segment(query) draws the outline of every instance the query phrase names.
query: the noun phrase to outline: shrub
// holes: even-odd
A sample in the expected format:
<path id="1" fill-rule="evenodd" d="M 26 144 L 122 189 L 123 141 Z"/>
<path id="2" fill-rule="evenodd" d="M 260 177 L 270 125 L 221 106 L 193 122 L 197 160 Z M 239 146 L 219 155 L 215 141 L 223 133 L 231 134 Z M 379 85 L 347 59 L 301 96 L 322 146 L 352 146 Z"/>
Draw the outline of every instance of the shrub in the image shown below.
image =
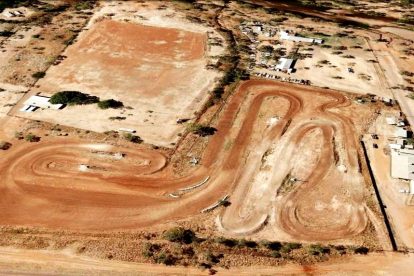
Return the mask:
<path id="1" fill-rule="evenodd" d="M 309 246 L 308 251 L 310 254 L 315 255 L 328 254 L 330 253 L 330 249 L 328 247 L 324 247 L 324 246 L 318 244 L 314 244 L 314 245 Z"/>
<path id="2" fill-rule="evenodd" d="M 8 150 L 11 146 L 11 144 L 5 141 L 0 141 L 0 150 Z"/>
<path id="3" fill-rule="evenodd" d="M 193 123 L 194 124 L 189 124 L 187 128 L 188 130 L 189 131 L 202 137 L 204 137 L 214 135 L 214 133 L 218 130 L 212 127 L 201 124 Z"/>
<path id="4" fill-rule="evenodd" d="M 36 79 L 40 79 L 44 77 L 46 74 L 47 73 L 43 72 L 39 71 L 40 72 L 36 72 L 32 74 L 32 77 Z"/>
<path id="5" fill-rule="evenodd" d="M 110 100 L 99 101 L 98 103 L 98 107 L 102 109 L 107 109 L 112 108 L 116 109 L 117 108 L 122 108 L 124 106 L 122 102 L 114 100 L 115 99 L 108 99 Z"/>
<path id="6" fill-rule="evenodd" d="M 213 254 L 212 252 L 208 251 L 206 254 L 206 260 L 210 263 L 216 264 L 220 262 L 220 258 L 224 257 L 223 256 L 222 254 L 218 255 Z"/>
<path id="7" fill-rule="evenodd" d="M 279 250 L 283 253 L 290 253 L 292 250 L 301 248 L 303 246 L 299 243 L 287 243 Z"/>
<path id="8" fill-rule="evenodd" d="M 175 264 L 176 260 L 176 258 L 170 254 L 162 253 L 159 254 L 159 255 L 154 258 L 157 263 L 161 263 L 168 266 L 173 265 Z"/>
<path id="9" fill-rule="evenodd" d="M 171 242 L 177 242 L 187 244 L 189 244 L 195 241 L 196 241 L 197 238 L 195 234 L 192 230 L 181 228 L 183 227 L 176 227 L 166 231 L 164 234 L 164 238 Z"/>
<path id="10" fill-rule="evenodd" d="M 232 239 L 230 239 L 221 237 L 216 239 L 216 242 L 224 245 L 228 247 L 233 247 L 237 245 L 239 243 L 236 240 Z"/>
<path id="11" fill-rule="evenodd" d="M 281 253 L 287 254 L 291 252 L 292 250 L 286 247 L 282 247 L 280 250 Z"/>
<path id="12" fill-rule="evenodd" d="M 277 252 L 278 251 L 273 251 L 271 254 L 272 257 L 277 258 L 281 258 L 282 257 L 281 253 Z"/>
<path id="13" fill-rule="evenodd" d="M 302 247 L 303 246 L 299 243 L 288 243 L 284 246 L 287 248 L 292 249 L 298 249 Z"/>
<path id="14" fill-rule="evenodd" d="M 414 73 L 409 71 L 403 71 L 400 73 L 404 76 L 406 76 L 413 77 L 414 75 Z"/>
<path id="15" fill-rule="evenodd" d="M 231 205 L 231 202 L 227 199 L 220 199 L 219 202 L 219 206 L 222 206 L 227 207 Z"/>
<path id="16" fill-rule="evenodd" d="M 346 247 L 342 245 L 339 245 L 335 246 L 335 249 L 339 251 L 340 251 L 346 250 Z"/>
<path id="17" fill-rule="evenodd" d="M 92 9 L 93 7 L 93 3 L 86 1 L 81 1 L 83 2 L 79 2 L 75 5 L 75 9 L 79 11 L 83 10 Z"/>
<path id="18" fill-rule="evenodd" d="M 265 247 L 269 249 L 274 251 L 278 251 L 282 248 L 282 244 L 281 243 L 276 241 L 277 242 L 267 242 L 269 243 L 265 244 Z"/>
<path id="19" fill-rule="evenodd" d="M 368 254 L 369 250 L 369 248 L 362 246 L 360 247 L 358 247 L 354 249 L 354 253 L 356 254 L 360 254 L 364 255 Z"/>
<path id="20" fill-rule="evenodd" d="M 154 256 L 154 255 L 160 248 L 160 246 L 156 244 L 146 243 L 142 252 L 143 256 L 148 258 Z"/>
<path id="21" fill-rule="evenodd" d="M 253 248 L 257 246 L 257 242 L 248 240 L 242 239 L 238 241 L 238 246 L 242 247 L 246 247 Z"/>
<path id="22" fill-rule="evenodd" d="M 20 139 L 18 140 L 24 139 L 23 133 L 22 132 L 18 132 L 16 131 L 14 135 L 16 137 L 14 138 Z"/>
<path id="23" fill-rule="evenodd" d="M 125 135 L 124 133 L 124 138 L 129 141 L 133 143 L 142 143 L 143 141 L 139 136 L 131 134 L 132 133 L 126 133 Z"/>
<path id="24" fill-rule="evenodd" d="M 25 136 L 25 140 L 29 142 L 36 142 L 40 141 L 40 137 L 37 136 L 33 134 L 30 133 Z"/>
<path id="25" fill-rule="evenodd" d="M 0 37 L 9 37 L 13 35 L 14 33 L 10 31 L 0 31 Z"/>
<path id="26" fill-rule="evenodd" d="M 116 116 L 114 117 L 109 117 L 110 120 L 117 120 L 121 121 L 122 120 L 126 120 L 126 117 Z"/>
<path id="27" fill-rule="evenodd" d="M 91 104 L 99 102 L 99 98 L 95 96 L 91 96 L 87 94 L 81 92 L 75 91 L 63 91 L 54 94 L 49 101 L 50 103 L 55 104 L 81 105 L 90 104 Z"/>

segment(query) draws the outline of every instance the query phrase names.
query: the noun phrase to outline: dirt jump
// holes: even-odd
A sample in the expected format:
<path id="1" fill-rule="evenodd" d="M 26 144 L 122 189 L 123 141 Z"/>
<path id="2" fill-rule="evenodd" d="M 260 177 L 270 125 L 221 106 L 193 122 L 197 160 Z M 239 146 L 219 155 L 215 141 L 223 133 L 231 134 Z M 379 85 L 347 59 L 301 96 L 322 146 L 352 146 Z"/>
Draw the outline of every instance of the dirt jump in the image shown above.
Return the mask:
<path id="1" fill-rule="evenodd" d="M 37 226 L 78 230 L 105 230 L 132 229 L 186 217 L 196 214 L 229 194 L 231 205 L 224 209 L 217 220 L 222 231 L 234 234 L 248 235 L 257 231 L 266 224 L 292 238 L 302 240 L 336 240 L 354 236 L 362 232 L 366 227 L 368 220 L 364 198 L 365 188 L 358 161 L 358 143 L 353 121 L 341 113 L 341 109 L 352 104 L 343 94 L 328 90 L 261 80 L 250 80 L 242 83 L 231 97 L 220 115 L 216 125 L 217 133 L 211 137 L 198 167 L 182 177 L 174 176 L 168 157 L 154 150 L 135 150 L 100 144 L 85 144 L 75 140 L 50 138 L 47 142 L 17 146 L 0 160 L 1 213 L 0 218 L 4 224 Z M 262 128 L 257 127 L 261 118 L 262 104 L 270 98 L 284 104 L 284 114 L 274 123 Z M 179 190 L 186 191 L 175 197 Z"/>

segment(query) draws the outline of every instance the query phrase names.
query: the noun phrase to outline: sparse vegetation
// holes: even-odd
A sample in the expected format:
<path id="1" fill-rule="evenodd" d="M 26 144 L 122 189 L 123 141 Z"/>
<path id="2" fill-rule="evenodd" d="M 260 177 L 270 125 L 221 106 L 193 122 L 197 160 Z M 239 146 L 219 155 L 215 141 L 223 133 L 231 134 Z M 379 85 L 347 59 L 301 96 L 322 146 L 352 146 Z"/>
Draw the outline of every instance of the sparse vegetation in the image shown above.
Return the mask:
<path id="1" fill-rule="evenodd" d="M 99 101 L 98 103 L 98 107 L 101 109 L 105 109 L 114 108 L 112 109 L 122 108 L 124 106 L 122 102 L 114 100 L 115 99 L 109 99 L 107 100 Z"/>
<path id="2" fill-rule="evenodd" d="M 168 241 L 181 243 L 186 244 L 190 244 L 196 241 L 198 239 L 193 231 L 189 229 L 185 229 L 181 227 L 176 227 L 166 231 L 164 234 L 164 238 L 168 240 Z"/>
<path id="3" fill-rule="evenodd" d="M 354 249 L 354 253 L 356 254 L 360 254 L 364 255 L 368 254 L 369 250 L 367 247 L 361 246 L 362 247 L 358 247 Z"/>
<path id="4" fill-rule="evenodd" d="M 187 130 L 202 137 L 213 135 L 217 130 L 214 128 L 206 125 L 194 123 L 192 123 L 187 126 Z"/>
<path id="5" fill-rule="evenodd" d="M 11 143 L 4 141 L 0 141 L 0 150 L 7 150 L 11 147 Z"/>
<path id="6" fill-rule="evenodd" d="M 79 11 L 85 10 L 92 9 L 94 4 L 93 5 L 93 1 L 82 1 L 75 4 L 75 9 Z"/>
<path id="7" fill-rule="evenodd" d="M 46 74 L 45 72 L 35 72 L 37 73 L 33 73 L 32 76 L 32 77 L 36 79 L 40 79 L 44 77 Z"/>
<path id="8" fill-rule="evenodd" d="M 130 142 L 134 143 L 138 143 L 138 144 L 143 142 L 143 141 L 139 136 L 129 133 L 125 133 L 124 136 L 125 139 Z"/>
<path id="9" fill-rule="evenodd" d="M 26 135 L 25 135 L 24 139 L 29 142 L 38 142 L 40 141 L 40 137 L 37 136 L 31 133 L 30 133 Z"/>
<path id="10" fill-rule="evenodd" d="M 118 120 L 119 121 L 126 120 L 126 117 L 120 116 L 112 116 L 114 117 L 109 117 L 110 120 Z"/>

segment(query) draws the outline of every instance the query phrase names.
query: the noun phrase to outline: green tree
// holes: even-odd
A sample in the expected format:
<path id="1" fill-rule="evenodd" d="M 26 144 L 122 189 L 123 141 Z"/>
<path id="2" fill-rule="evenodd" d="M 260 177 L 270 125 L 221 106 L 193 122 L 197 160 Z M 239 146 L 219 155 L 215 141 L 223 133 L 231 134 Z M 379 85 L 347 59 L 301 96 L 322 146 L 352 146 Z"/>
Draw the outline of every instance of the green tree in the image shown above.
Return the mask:
<path id="1" fill-rule="evenodd" d="M 55 104 L 81 105 L 90 104 L 91 104 L 99 102 L 99 98 L 95 96 L 92 96 L 81 92 L 75 91 L 63 91 L 54 94 L 49 101 L 50 103 Z"/>

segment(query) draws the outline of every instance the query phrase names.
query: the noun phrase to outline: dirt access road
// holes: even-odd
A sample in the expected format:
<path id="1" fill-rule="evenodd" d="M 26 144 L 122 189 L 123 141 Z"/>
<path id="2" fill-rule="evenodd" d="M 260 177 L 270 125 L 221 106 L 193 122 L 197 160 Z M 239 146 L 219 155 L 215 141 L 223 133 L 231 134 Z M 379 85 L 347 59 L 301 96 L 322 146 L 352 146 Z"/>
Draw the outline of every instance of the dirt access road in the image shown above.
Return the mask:
<path id="1" fill-rule="evenodd" d="M 67 252 L 23 250 L 4 248 L 0 248 L 0 274 L 25 275 L 89 275 L 93 274 L 106 275 L 209 275 L 208 271 L 202 271 L 195 268 L 173 267 L 167 267 L 163 265 L 140 264 L 105 260 L 99 260 L 77 255 Z M 303 266 L 294 264 L 277 267 L 251 267 L 231 268 L 227 270 L 217 267 L 218 275 L 337 275 L 411 275 L 411 269 L 414 262 L 414 254 L 409 254 L 405 255 L 396 253 L 379 254 L 377 253 L 366 256 L 357 256 L 345 257 L 340 260 L 329 261 L 324 263 Z"/>
<path id="2" fill-rule="evenodd" d="M 251 209 L 254 226 L 257 222 L 256 218 L 270 213 L 277 187 L 292 167 L 295 159 L 303 161 L 300 157 L 300 143 L 311 131 L 321 131 L 320 151 L 315 161 L 301 178 L 304 182 L 291 193 L 277 201 L 275 214 L 284 232 L 297 239 L 312 240 L 330 240 L 352 237 L 363 231 L 367 224 L 366 206 L 363 199 L 365 192 L 362 177 L 358 174 L 356 136 L 352 119 L 329 110 L 348 106 L 352 103 L 344 96 L 337 92 L 269 81 L 253 80 L 242 83 L 225 108 L 216 126 L 218 131 L 210 140 L 197 169 L 183 177 L 175 177 L 167 157 L 154 150 L 139 151 L 99 144 L 91 144 L 65 138 L 47 138 L 36 144 L 21 144 L 4 153 L 0 162 L 1 180 L 0 218 L 5 225 L 41 226 L 58 229 L 62 228 L 98 231 L 135 228 L 190 216 L 215 203 L 227 194 L 231 194 L 232 206 L 222 220 L 225 227 L 234 228 L 240 223 L 250 225 L 247 221 L 231 214 L 242 206 L 246 197 L 242 192 L 260 164 L 260 159 L 273 143 L 286 149 L 284 157 L 286 165 L 275 170 L 273 179 L 264 189 L 265 199 L 257 199 L 250 193 L 247 197 L 264 204 Z M 288 112 L 276 123 L 259 136 L 253 139 L 258 113 L 264 100 L 273 97 L 285 98 L 288 103 Z M 186 187 L 191 187 L 203 184 L 176 197 L 169 196 Z M 232 132 L 236 134 L 231 147 L 226 147 L 226 140 Z M 334 157 L 333 136 L 337 148 L 338 165 Z M 124 158 L 119 159 L 113 158 L 115 152 L 123 152 Z M 90 169 L 83 171 L 79 170 L 80 164 L 87 164 Z M 248 110 L 239 113 L 242 104 L 246 104 Z M 347 168 L 346 172 L 335 168 L 340 164 Z M 242 124 L 234 124 L 237 117 Z"/>

